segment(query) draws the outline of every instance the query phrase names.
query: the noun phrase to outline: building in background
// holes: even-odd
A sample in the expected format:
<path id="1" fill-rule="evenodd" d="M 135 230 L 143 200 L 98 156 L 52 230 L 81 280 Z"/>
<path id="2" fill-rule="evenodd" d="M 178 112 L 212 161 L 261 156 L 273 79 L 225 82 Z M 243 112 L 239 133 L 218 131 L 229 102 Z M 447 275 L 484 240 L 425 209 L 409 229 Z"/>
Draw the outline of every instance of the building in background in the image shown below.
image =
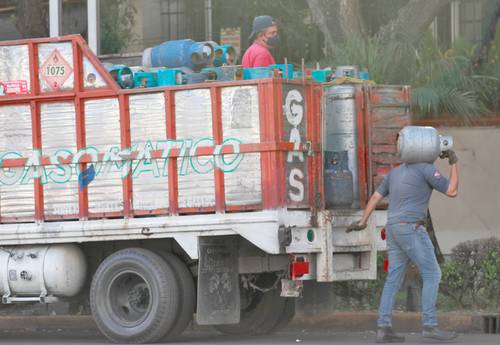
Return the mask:
<path id="1" fill-rule="evenodd" d="M 120 11 L 125 6 L 131 6 L 134 10 L 126 45 L 119 45 L 119 53 L 139 53 L 145 48 L 165 41 L 186 38 L 197 40 L 221 40 L 221 30 L 229 29 L 239 31 L 241 40 L 241 49 L 245 50 L 248 44 L 247 39 L 250 32 L 253 14 L 244 12 L 249 9 L 243 0 L 222 1 L 218 0 L 107 0 L 100 2 L 100 12 L 107 15 L 100 18 L 101 37 L 101 47 L 109 47 L 102 40 L 111 39 L 116 36 L 103 34 L 108 20 L 114 19 L 117 24 L 123 15 Z M 496 0 L 462 0 L 452 2 L 441 11 L 431 26 L 432 32 L 443 47 L 450 47 L 453 42 L 460 38 L 472 43 L 480 43 L 485 31 L 485 20 L 488 16 L 488 6 Z M 61 0 L 62 16 L 61 34 L 80 34 L 87 39 L 87 0 Z M 17 5 L 30 0 L 0 0 L 0 40 L 11 40 L 30 36 L 20 31 L 19 25 L 16 25 Z M 297 14 L 297 23 L 310 21 L 310 15 L 306 0 L 294 0 L 294 10 Z M 293 56 L 297 49 L 296 40 L 288 41 L 286 36 L 292 35 L 286 30 L 281 32 L 284 37 L 283 44 L 277 56 Z M 304 58 L 313 57 L 306 55 L 320 54 L 322 44 L 320 35 L 316 31 L 316 35 L 309 35 L 307 44 L 311 45 L 311 54 L 305 54 Z M 44 6 L 48 14 L 49 0 L 39 2 L 37 6 Z M 102 53 L 106 54 L 118 52 L 104 49 Z M 48 32 L 48 18 L 45 18 L 46 26 Z"/>
<path id="2" fill-rule="evenodd" d="M 142 51 L 144 48 L 152 46 L 165 41 L 189 38 L 199 41 L 207 40 L 211 40 L 211 29 L 206 26 L 210 23 L 206 18 L 210 15 L 211 7 L 211 1 L 201 0 L 152 0 L 148 1 L 140 0 L 134 0 L 132 3 L 137 10 L 136 24 L 134 27 L 134 34 L 137 38 L 128 48 L 129 51 Z"/>
<path id="3" fill-rule="evenodd" d="M 452 2 L 443 9 L 432 24 L 431 27 L 433 34 L 437 39 L 440 45 L 445 48 L 449 48 L 455 40 L 462 39 L 473 44 L 480 44 L 486 30 L 488 30 L 486 23 L 486 19 L 490 15 L 489 11 L 495 0 L 463 0 Z"/>
<path id="4" fill-rule="evenodd" d="M 49 34 L 49 23 L 48 19 L 49 1 L 45 0 L 30 3 L 30 0 L 0 0 L 0 40 L 11 40 L 44 36 Z M 86 0 L 63 0 L 61 5 L 62 11 L 61 35 L 72 34 L 80 34 L 86 38 L 87 34 L 87 17 Z M 23 7 L 20 4 L 24 1 L 27 6 L 37 3 L 35 10 L 43 13 L 36 13 L 38 17 L 42 17 L 41 20 L 44 23 L 46 35 L 41 32 L 37 34 L 21 32 L 26 29 L 25 25 L 16 25 L 17 17 L 21 15 Z"/>

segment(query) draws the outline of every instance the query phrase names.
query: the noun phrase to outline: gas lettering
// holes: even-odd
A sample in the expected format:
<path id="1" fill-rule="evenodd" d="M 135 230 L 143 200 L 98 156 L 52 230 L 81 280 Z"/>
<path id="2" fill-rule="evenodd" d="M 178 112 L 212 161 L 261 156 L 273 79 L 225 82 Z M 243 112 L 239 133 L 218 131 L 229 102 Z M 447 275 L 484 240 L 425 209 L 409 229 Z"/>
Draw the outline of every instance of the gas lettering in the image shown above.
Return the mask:
<path id="1" fill-rule="evenodd" d="M 304 115 L 304 99 L 302 93 L 297 89 L 291 89 L 286 95 L 284 106 L 284 110 L 287 123 L 285 127 L 289 132 L 289 142 L 293 143 L 294 145 L 293 151 L 288 151 L 286 160 L 288 180 L 287 183 L 287 187 L 288 199 L 295 203 L 302 203 L 305 198 L 305 185 L 304 180 L 305 176 L 304 171 L 304 153 L 299 151 L 300 145 L 302 142 L 301 133 L 304 129 L 303 123 Z"/>

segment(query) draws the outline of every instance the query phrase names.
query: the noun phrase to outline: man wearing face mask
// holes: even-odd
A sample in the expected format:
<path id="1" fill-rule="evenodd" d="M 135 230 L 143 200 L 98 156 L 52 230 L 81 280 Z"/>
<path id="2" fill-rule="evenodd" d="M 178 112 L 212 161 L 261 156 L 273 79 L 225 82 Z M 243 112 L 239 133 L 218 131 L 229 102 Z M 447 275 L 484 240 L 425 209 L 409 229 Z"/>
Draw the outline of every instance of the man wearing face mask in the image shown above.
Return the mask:
<path id="1" fill-rule="evenodd" d="M 244 68 L 265 67 L 276 63 L 270 51 L 273 48 L 277 46 L 279 42 L 278 29 L 277 24 L 271 16 L 264 15 L 255 17 L 253 23 L 253 29 L 249 39 L 253 43 L 246 51 L 242 59 L 242 64 Z"/>

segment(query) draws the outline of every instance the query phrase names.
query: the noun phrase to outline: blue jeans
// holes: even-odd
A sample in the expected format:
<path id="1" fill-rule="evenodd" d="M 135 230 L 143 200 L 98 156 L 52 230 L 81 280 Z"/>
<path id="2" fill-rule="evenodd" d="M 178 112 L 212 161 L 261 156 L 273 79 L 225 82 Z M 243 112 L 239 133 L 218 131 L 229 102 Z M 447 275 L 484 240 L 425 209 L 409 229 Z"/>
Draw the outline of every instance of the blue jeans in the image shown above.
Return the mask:
<path id="1" fill-rule="evenodd" d="M 436 311 L 436 303 L 441 275 L 441 271 L 435 255 L 434 248 L 426 229 L 422 226 L 417 226 L 414 224 L 401 224 L 387 225 L 387 248 L 389 264 L 389 268 L 381 298 L 379 310 L 379 317 L 377 323 L 379 327 L 388 326 L 392 326 L 392 313 L 395 297 L 405 276 L 406 270 L 410 260 L 416 265 L 423 280 L 422 299 L 422 322 L 424 326 L 437 326 Z"/>

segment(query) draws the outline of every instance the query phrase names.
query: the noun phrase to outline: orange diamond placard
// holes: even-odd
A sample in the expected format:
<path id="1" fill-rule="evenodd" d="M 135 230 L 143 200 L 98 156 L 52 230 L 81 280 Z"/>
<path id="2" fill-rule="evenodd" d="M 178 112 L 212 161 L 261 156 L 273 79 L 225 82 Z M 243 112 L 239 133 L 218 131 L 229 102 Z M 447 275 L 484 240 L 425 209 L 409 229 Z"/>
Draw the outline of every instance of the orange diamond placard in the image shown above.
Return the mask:
<path id="1" fill-rule="evenodd" d="M 58 91 L 64 83 L 70 76 L 73 71 L 72 67 L 69 64 L 64 58 L 58 49 L 54 49 L 47 59 L 43 64 L 40 69 L 40 73 L 43 79 L 54 91 Z"/>

